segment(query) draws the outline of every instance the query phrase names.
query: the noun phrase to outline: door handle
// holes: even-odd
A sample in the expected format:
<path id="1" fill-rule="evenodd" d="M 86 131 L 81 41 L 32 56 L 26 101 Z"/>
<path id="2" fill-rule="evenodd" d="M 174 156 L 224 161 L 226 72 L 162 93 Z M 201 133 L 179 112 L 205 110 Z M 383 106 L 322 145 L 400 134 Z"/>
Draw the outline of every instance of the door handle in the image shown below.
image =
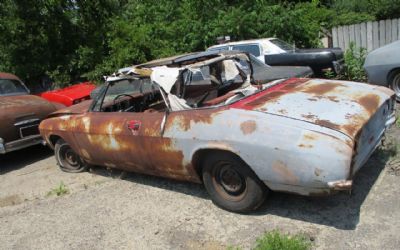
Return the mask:
<path id="1" fill-rule="evenodd" d="M 140 129 L 141 125 L 141 121 L 137 120 L 132 120 L 128 121 L 127 125 L 128 129 L 134 131 L 138 131 Z"/>

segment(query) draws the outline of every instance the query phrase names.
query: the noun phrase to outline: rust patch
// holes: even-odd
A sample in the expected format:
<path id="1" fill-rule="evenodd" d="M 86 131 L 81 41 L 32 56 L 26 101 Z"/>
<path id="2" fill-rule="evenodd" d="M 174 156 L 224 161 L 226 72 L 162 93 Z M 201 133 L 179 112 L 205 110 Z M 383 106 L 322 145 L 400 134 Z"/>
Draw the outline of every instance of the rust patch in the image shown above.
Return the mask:
<path id="1" fill-rule="evenodd" d="M 214 110 L 216 109 L 192 110 L 187 112 L 185 111 L 181 112 L 171 113 L 168 119 L 174 122 L 168 123 L 166 127 L 166 130 L 170 129 L 171 125 L 175 124 L 179 126 L 182 130 L 187 131 L 191 128 L 191 126 L 197 123 L 211 124 L 213 122 L 213 118 L 226 108 L 222 108 L 216 111 Z"/>
<path id="2" fill-rule="evenodd" d="M 299 179 L 298 178 L 286 165 L 286 164 L 281 161 L 277 161 L 272 165 L 272 169 L 279 177 L 284 183 L 292 184 L 297 183 Z"/>
<path id="3" fill-rule="evenodd" d="M 286 111 L 288 110 L 282 109 L 278 110 L 277 112 L 284 115 L 287 115 L 288 112 Z"/>
<path id="4" fill-rule="evenodd" d="M 361 97 L 358 101 L 360 105 L 364 107 L 369 114 L 370 115 L 374 114 L 378 107 L 380 102 L 380 97 L 374 94 L 368 94 L 368 95 Z"/>
<path id="5" fill-rule="evenodd" d="M 318 95 L 324 95 L 331 92 L 337 88 L 343 86 L 342 84 L 338 83 L 323 83 L 312 86 L 311 86 L 301 90 L 302 92 L 307 93 Z"/>
<path id="6" fill-rule="evenodd" d="M 247 120 L 249 121 L 242 122 L 240 126 L 240 128 L 241 130 L 244 135 L 247 135 L 252 133 L 256 130 L 257 126 L 256 122 L 253 120 Z"/>
<path id="7" fill-rule="evenodd" d="M 318 138 L 314 135 L 308 134 L 306 134 L 302 137 L 306 140 L 308 140 L 312 141 L 317 139 Z"/>
<path id="8" fill-rule="evenodd" d="M 332 96 L 327 96 L 326 98 L 333 102 L 338 102 L 340 101 L 336 98 L 338 97 Z"/>
<path id="9" fill-rule="evenodd" d="M 301 116 L 306 119 L 310 120 L 314 120 L 317 119 L 317 116 L 312 114 L 306 114 L 308 115 L 302 114 Z"/>
<path id="10" fill-rule="evenodd" d="M 331 122 L 332 121 L 324 120 L 316 120 L 315 122 L 316 124 L 321 126 L 330 128 L 338 130 L 340 130 L 340 126 L 336 124 Z"/>
<path id="11" fill-rule="evenodd" d="M 354 136 L 357 132 L 359 128 L 359 125 L 348 124 L 346 125 L 341 126 L 342 129 L 346 131 L 349 135 Z"/>
<path id="12" fill-rule="evenodd" d="M 307 144 L 299 144 L 298 146 L 302 148 L 313 148 L 313 145 Z"/>

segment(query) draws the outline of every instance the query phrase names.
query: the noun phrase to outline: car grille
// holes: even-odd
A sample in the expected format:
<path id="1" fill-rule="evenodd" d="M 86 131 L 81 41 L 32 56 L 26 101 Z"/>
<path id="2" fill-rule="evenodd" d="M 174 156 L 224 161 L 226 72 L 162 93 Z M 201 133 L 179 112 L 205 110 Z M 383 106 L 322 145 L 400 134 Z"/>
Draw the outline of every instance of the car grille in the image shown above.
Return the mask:
<path id="1" fill-rule="evenodd" d="M 38 129 L 40 121 L 39 119 L 35 118 L 32 119 L 24 120 L 14 124 L 14 125 L 17 129 L 19 132 L 20 137 L 23 138 L 39 134 L 39 129 Z"/>

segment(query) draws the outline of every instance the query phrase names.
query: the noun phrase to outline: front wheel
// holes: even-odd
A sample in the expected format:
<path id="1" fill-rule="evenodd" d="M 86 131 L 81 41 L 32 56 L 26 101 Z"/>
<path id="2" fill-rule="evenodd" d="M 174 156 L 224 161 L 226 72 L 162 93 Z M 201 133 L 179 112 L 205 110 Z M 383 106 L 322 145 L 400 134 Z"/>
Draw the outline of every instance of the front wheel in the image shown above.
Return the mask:
<path id="1" fill-rule="evenodd" d="M 248 212 L 256 209 L 264 202 L 269 190 L 258 178 L 252 170 L 248 167 L 246 163 L 238 157 L 228 153 L 217 153 L 206 158 L 202 167 L 203 180 L 205 187 L 214 203 L 224 209 L 235 212 Z"/>
<path id="2" fill-rule="evenodd" d="M 88 166 L 75 151 L 71 148 L 69 144 L 62 139 L 60 139 L 56 142 L 55 147 L 55 157 L 57 161 L 57 163 L 62 171 L 72 173 L 77 173 L 87 171 L 88 167 Z"/>
<path id="3" fill-rule="evenodd" d="M 400 101 L 400 70 L 395 70 L 389 77 L 389 81 L 391 89 L 395 92 L 396 96 L 396 100 L 399 101 Z"/>

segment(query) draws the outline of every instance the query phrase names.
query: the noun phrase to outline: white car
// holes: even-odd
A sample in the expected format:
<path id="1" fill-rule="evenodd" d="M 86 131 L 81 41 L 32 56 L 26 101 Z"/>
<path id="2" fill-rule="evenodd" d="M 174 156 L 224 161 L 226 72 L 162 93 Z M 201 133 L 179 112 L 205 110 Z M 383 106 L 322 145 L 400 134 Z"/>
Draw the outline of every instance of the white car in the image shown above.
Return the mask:
<path id="1" fill-rule="evenodd" d="M 336 73 L 340 73 L 344 66 L 343 51 L 339 48 L 327 48 L 305 49 L 297 49 L 296 47 L 276 38 L 265 38 L 261 39 L 247 40 L 244 41 L 230 42 L 212 46 L 208 49 L 209 51 L 230 50 L 245 51 L 255 56 L 266 64 L 273 66 L 308 66 L 312 68 L 316 76 L 322 76 L 325 69 L 331 69 Z"/>

